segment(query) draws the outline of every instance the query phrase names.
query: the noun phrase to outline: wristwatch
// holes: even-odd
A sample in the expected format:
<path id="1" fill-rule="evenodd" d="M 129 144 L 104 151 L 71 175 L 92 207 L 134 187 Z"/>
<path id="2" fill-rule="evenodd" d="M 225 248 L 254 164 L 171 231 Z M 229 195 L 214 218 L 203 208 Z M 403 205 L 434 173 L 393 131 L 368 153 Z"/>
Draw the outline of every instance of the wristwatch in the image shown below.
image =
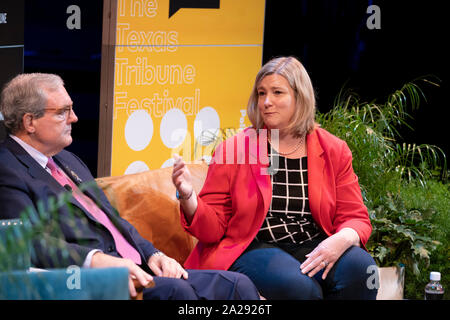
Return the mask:
<path id="1" fill-rule="evenodd" d="M 157 251 L 150 256 L 164 256 L 165 254 L 164 253 L 160 251 Z"/>

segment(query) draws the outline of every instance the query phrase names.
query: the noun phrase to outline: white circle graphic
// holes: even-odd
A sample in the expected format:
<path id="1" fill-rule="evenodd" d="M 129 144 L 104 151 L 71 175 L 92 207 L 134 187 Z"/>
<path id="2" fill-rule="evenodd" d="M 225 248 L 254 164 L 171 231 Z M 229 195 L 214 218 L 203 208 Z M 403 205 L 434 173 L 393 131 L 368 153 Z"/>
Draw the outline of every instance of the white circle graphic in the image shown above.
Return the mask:
<path id="1" fill-rule="evenodd" d="M 129 117 L 126 123 L 125 128 L 125 138 L 128 145 L 132 150 L 136 151 L 140 151 L 146 148 L 150 142 L 152 138 L 153 134 L 153 122 L 151 116 L 144 110 L 137 110 L 132 113 Z"/>
<path id="2" fill-rule="evenodd" d="M 173 158 L 171 158 L 167 160 L 162 164 L 161 168 L 172 167 L 174 163 L 175 162 Z"/>
<path id="3" fill-rule="evenodd" d="M 220 118 L 217 112 L 214 108 L 208 106 L 201 109 L 196 116 L 194 124 L 194 136 L 197 142 L 204 146 L 206 146 L 213 142 L 215 137 L 217 136 L 220 128 Z"/>
<path id="4" fill-rule="evenodd" d="M 169 148 L 175 148 L 182 144 L 186 137 L 187 133 L 187 120 L 185 114 L 181 110 L 177 108 L 173 108 L 166 112 L 161 121 L 160 130 L 160 135 L 163 143 Z"/>
<path id="5" fill-rule="evenodd" d="M 130 174 L 148 171 L 149 169 L 149 168 L 145 162 L 141 161 L 135 161 L 129 165 L 125 171 L 124 174 Z"/>

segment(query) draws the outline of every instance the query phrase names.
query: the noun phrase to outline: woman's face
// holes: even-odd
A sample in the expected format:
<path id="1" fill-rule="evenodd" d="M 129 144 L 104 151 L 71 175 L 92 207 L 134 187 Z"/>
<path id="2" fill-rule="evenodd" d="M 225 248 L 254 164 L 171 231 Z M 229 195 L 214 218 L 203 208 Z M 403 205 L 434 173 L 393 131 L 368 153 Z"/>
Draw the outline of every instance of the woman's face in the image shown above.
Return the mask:
<path id="1" fill-rule="evenodd" d="M 288 126 L 296 110 L 296 99 L 294 91 L 285 77 L 277 74 L 273 74 L 267 76 L 262 79 L 257 87 L 258 99 L 258 109 L 265 125 L 270 129 L 276 129 L 283 130 Z"/>

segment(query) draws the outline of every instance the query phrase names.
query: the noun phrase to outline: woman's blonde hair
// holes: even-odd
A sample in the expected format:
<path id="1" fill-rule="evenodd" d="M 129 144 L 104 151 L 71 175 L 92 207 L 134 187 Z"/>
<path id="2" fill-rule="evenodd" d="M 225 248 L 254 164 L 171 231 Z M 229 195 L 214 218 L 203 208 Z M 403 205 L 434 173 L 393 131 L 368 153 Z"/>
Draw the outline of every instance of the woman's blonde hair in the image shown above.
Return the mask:
<path id="1" fill-rule="evenodd" d="M 263 128 L 264 124 L 258 108 L 258 95 L 257 88 L 264 77 L 274 74 L 283 76 L 288 82 L 295 93 L 297 107 L 290 123 L 287 128 L 294 136 L 301 136 L 313 130 L 315 123 L 315 114 L 316 108 L 315 95 L 310 77 L 302 64 L 295 57 L 279 57 L 273 59 L 268 62 L 261 68 L 256 77 L 252 92 L 249 99 L 247 108 L 248 116 L 254 128 L 259 129 Z"/>

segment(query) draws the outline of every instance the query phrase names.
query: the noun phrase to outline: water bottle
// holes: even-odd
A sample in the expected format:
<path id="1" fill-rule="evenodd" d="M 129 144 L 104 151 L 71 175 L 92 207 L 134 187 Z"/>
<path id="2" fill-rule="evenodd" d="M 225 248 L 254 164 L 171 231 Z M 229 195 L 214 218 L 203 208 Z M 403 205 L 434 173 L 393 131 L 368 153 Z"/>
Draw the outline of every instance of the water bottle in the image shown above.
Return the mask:
<path id="1" fill-rule="evenodd" d="M 430 282 L 426 285 L 425 290 L 425 300 L 442 300 L 444 295 L 444 289 L 441 284 L 440 282 L 441 278 L 441 276 L 440 272 L 431 272 L 430 275 Z"/>

